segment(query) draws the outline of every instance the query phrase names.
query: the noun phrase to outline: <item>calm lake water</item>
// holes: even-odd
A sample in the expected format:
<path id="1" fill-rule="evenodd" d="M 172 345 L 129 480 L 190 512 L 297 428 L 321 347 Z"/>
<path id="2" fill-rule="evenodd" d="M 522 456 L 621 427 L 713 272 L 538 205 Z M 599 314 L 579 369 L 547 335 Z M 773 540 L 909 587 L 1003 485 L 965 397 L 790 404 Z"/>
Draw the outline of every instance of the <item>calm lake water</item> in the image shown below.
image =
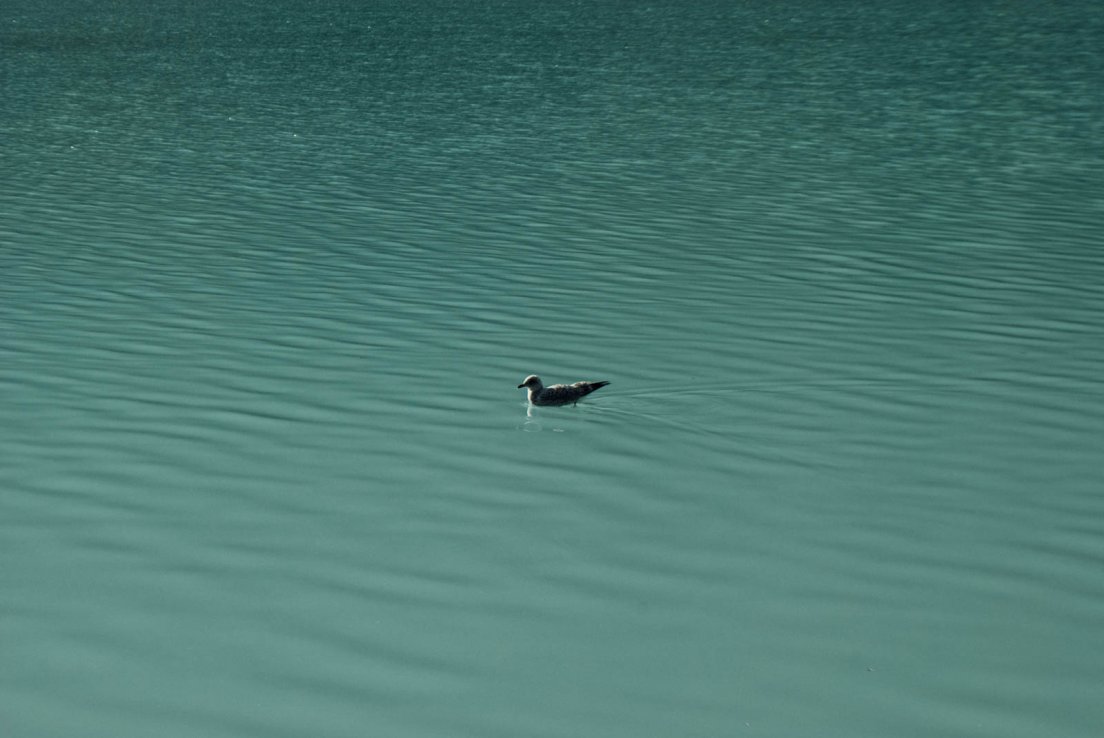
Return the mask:
<path id="1" fill-rule="evenodd" d="M 1097 3 L 572 2 L 8 2 L 0 10 L 0 645 L 0 729 L 17 737 L 340 736 L 604 736 L 1077 737 L 1104 735 L 1104 54 L 1104 16 Z M 549 381 L 611 380 L 578 407 L 528 409 L 517 383 L 533 372 Z"/>

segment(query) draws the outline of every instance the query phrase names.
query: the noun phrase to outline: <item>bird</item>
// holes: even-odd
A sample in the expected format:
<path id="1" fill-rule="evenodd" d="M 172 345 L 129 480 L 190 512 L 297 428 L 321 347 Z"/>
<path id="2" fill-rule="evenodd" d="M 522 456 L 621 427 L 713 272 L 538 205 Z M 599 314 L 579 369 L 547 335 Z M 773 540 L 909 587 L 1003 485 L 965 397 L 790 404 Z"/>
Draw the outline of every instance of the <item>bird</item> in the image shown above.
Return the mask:
<path id="1" fill-rule="evenodd" d="M 610 383 L 606 381 L 591 382 L 587 381 L 581 381 L 570 385 L 558 384 L 545 387 L 539 376 L 530 374 L 517 388 L 528 388 L 528 401 L 534 405 L 557 405 L 576 404 L 579 400 Z"/>

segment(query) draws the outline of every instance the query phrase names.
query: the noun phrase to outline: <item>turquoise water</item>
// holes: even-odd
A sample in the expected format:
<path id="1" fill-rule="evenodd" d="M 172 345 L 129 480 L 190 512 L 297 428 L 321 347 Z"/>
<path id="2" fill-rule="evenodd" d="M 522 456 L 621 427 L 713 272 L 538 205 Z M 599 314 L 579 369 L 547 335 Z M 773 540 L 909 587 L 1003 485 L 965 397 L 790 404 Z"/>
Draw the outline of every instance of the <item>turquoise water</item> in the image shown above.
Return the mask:
<path id="1" fill-rule="evenodd" d="M 0 10 L 0 449 L 0 727 L 10 736 L 1097 736 L 1104 725 L 1104 385 L 1104 200 L 1103 17 L 1093 3 L 541 3 L 94 3 L 17 1 Z M 532 372 L 550 381 L 611 380 L 578 407 L 528 409 L 517 383 Z"/>

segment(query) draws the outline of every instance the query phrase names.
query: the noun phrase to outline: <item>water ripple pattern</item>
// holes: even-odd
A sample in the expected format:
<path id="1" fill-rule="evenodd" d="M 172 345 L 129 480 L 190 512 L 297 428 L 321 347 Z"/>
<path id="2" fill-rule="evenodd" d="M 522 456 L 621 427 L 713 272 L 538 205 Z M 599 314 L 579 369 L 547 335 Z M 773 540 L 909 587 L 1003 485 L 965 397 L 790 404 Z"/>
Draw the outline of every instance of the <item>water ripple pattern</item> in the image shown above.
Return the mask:
<path id="1" fill-rule="evenodd" d="M 478 5 L 437 2 L 226 5 L 156 1 L 148 5 L 13 2 L 0 19 L 0 134 L 0 517 L 1 722 L 12 736 L 718 736 L 1090 736 L 1104 724 L 1100 572 L 1104 559 L 1104 384 L 1104 157 L 1101 153 L 1102 15 L 1087 1 L 1052 5 L 706 3 Z M 613 380 L 577 407 L 528 407 L 516 383 L 533 372 L 550 381 Z"/>

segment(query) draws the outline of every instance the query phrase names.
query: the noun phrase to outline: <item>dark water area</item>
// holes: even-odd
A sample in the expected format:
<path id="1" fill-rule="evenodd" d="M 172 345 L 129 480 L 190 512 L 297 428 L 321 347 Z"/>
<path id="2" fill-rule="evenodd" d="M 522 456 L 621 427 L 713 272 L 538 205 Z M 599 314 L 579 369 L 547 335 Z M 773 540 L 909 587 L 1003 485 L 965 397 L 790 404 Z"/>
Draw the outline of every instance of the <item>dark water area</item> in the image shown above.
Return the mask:
<path id="1" fill-rule="evenodd" d="M 33 3 L 17 0 L 0 11 L 0 553 L 0 726 L 11 736 L 469 735 L 474 736 L 1093 736 L 1103 723 L 1104 387 L 1104 202 L 1103 17 L 1094 4 L 568 3 Z M 550 382 L 612 381 L 576 407 L 528 407 L 517 383 L 533 372 Z"/>

